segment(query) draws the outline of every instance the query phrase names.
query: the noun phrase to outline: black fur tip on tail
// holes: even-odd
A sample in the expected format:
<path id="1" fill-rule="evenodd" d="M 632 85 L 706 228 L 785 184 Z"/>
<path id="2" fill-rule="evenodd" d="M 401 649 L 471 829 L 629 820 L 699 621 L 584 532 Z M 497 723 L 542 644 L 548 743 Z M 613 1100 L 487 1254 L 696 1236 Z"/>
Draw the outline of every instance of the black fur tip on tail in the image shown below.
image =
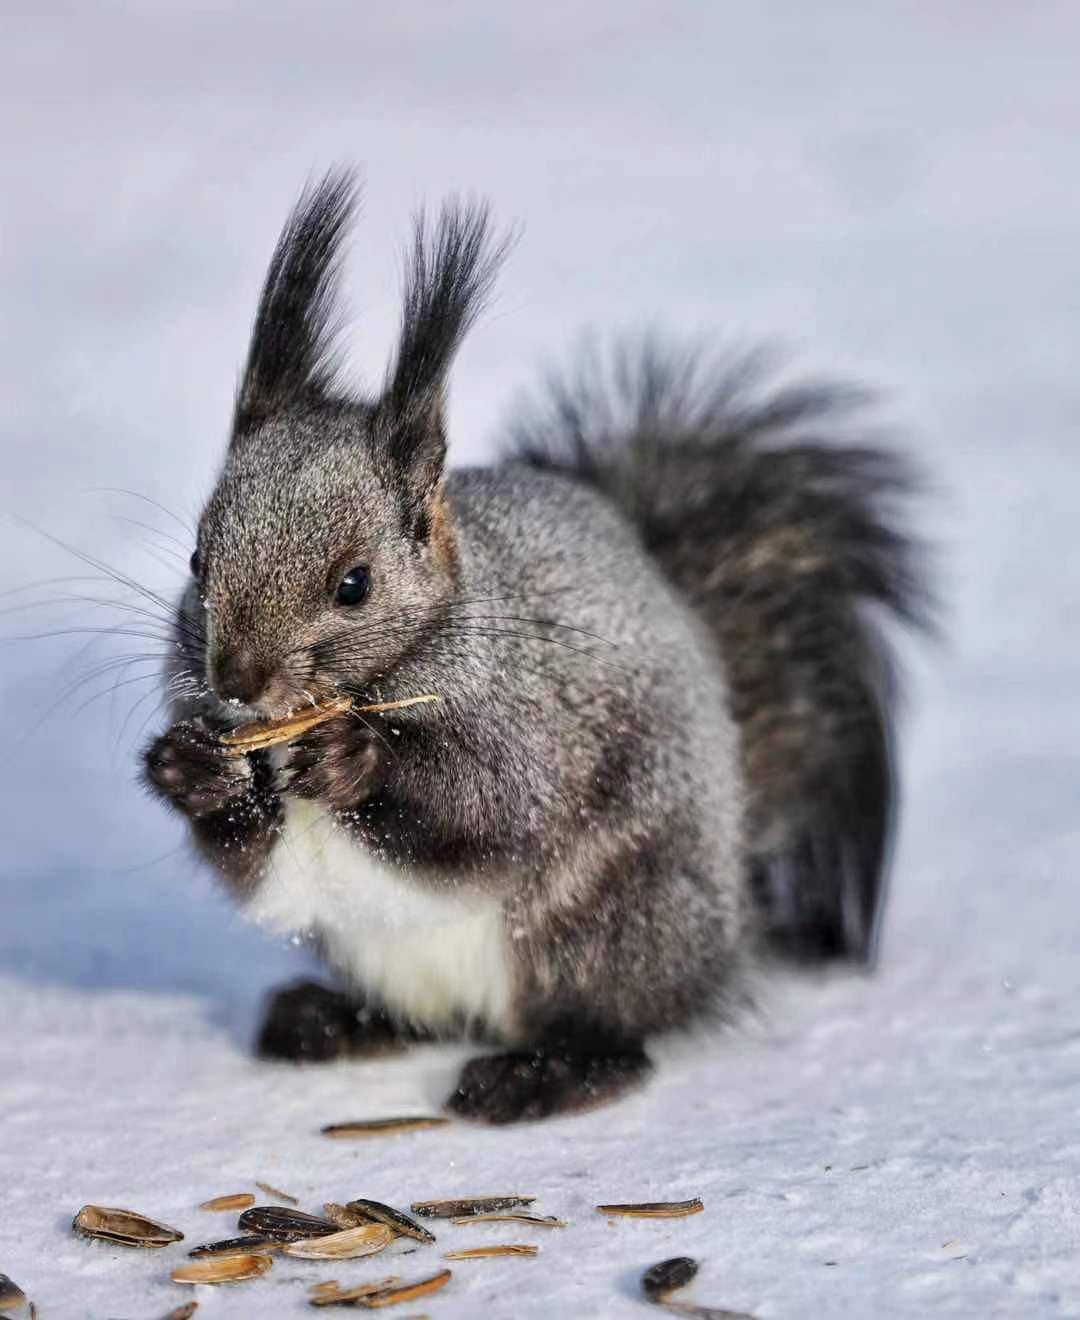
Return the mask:
<path id="1" fill-rule="evenodd" d="M 842 958 L 869 963 L 875 951 L 896 809 L 897 785 L 893 753 L 896 696 L 892 657 L 883 628 L 890 619 L 928 628 L 933 614 L 920 544 L 906 529 L 905 513 L 922 484 L 902 455 L 852 435 L 869 400 L 863 392 L 819 383 L 766 388 L 767 358 L 758 353 L 718 363 L 698 351 L 667 348 L 650 338 L 604 356 L 587 347 L 573 377 L 551 381 L 545 397 L 512 432 L 514 450 L 526 462 L 587 481 L 606 492 L 636 525 L 648 550 L 707 623 L 721 648 L 742 743 L 752 884 L 770 947 L 802 961 Z"/>

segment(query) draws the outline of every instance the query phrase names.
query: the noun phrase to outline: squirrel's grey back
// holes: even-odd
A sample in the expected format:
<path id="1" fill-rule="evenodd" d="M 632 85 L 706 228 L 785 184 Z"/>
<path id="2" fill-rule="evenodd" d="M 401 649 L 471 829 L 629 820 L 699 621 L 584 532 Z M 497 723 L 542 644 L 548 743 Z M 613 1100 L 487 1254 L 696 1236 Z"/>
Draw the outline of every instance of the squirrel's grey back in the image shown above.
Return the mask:
<path id="1" fill-rule="evenodd" d="M 718 644 L 741 737 L 741 762 L 748 795 L 747 829 L 752 881 L 776 948 L 799 957 L 873 956 L 895 809 L 893 664 L 880 623 L 886 618 L 925 626 L 930 605 L 921 585 L 920 548 L 901 520 L 904 502 L 919 484 L 903 456 L 873 445 L 844 442 L 864 395 L 819 384 L 762 390 L 762 360 L 750 356 L 724 363 L 647 339 L 618 348 L 608 361 L 586 351 L 576 376 L 554 382 L 542 405 L 515 421 L 512 451 L 540 470 L 557 471 L 602 491 L 636 528 L 642 545 L 705 623 Z"/>

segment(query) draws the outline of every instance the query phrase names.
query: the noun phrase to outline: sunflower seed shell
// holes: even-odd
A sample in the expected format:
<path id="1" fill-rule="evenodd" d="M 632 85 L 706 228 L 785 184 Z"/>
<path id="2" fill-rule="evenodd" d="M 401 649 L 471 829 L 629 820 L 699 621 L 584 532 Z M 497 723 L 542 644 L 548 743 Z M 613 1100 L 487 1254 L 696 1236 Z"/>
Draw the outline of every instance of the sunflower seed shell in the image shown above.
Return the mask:
<path id="1" fill-rule="evenodd" d="M 535 1201 L 535 1196 L 490 1196 L 488 1197 L 471 1197 L 442 1201 L 425 1201 L 412 1203 L 411 1208 L 414 1213 L 426 1218 L 451 1218 L 468 1216 L 474 1213 L 499 1212 L 529 1205 Z"/>
<path id="2" fill-rule="evenodd" d="M 327 1202 L 323 1207 L 324 1217 L 341 1229 L 346 1229 L 360 1226 L 363 1222 L 369 1222 L 366 1217 L 349 1211 L 347 1207 L 338 1203 Z"/>
<path id="3" fill-rule="evenodd" d="M 388 1205 L 377 1201 L 361 1198 L 349 1201 L 344 1207 L 345 1213 L 359 1216 L 359 1222 L 372 1221 L 385 1225 L 398 1235 L 408 1237 L 417 1241 L 428 1244 L 436 1242 L 435 1236 L 428 1230 L 403 1213 Z"/>
<path id="4" fill-rule="evenodd" d="M 390 1228 L 380 1223 L 370 1223 L 331 1234 L 283 1245 L 282 1251 L 283 1255 L 304 1259 L 352 1259 L 375 1254 L 381 1251 L 393 1241 L 395 1235 Z"/>
<path id="5" fill-rule="evenodd" d="M 14 1310 L 26 1303 L 26 1296 L 22 1289 L 7 1275 L 0 1273 L 0 1311 Z"/>
<path id="6" fill-rule="evenodd" d="M 238 1227 L 245 1232 L 283 1242 L 293 1242 L 337 1232 L 339 1227 L 328 1220 L 289 1207 L 273 1206 L 257 1206 L 246 1211 L 239 1217 Z"/>
<path id="7" fill-rule="evenodd" d="M 446 1285 L 452 1277 L 452 1272 L 447 1268 L 430 1277 L 414 1283 L 384 1289 L 359 1299 L 356 1304 L 361 1308 L 376 1309 L 394 1305 L 436 1292 Z"/>
<path id="8" fill-rule="evenodd" d="M 321 1130 L 323 1135 L 338 1139 L 362 1138 L 400 1134 L 447 1125 L 450 1120 L 441 1116 L 404 1116 L 381 1119 L 362 1120 L 326 1125 Z"/>
<path id="9" fill-rule="evenodd" d="M 174 1282 L 188 1284 L 220 1284 L 244 1281 L 258 1277 L 268 1272 L 272 1267 L 273 1262 L 270 1256 L 265 1254 L 250 1254 L 246 1255 L 228 1256 L 199 1260 L 173 1268 L 170 1277 Z"/>
<path id="10" fill-rule="evenodd" d="M 284 1192 L 265 1182 L 256 1181 L 255 1186 L 267 1195 L 288 1205 L 295 1207 L 299 1206 L 299 1201 L 296 1197 Z"/>
<path id="11" fill-rule="evenodd" d="M 250 1207 L 254 1206 L 256 1197 L 250 1193 L 240 1193 L 236 1194 L 219 1196 L 200 1204 L 199 1209 L 212 1212 L 233 1211 L 242 1211 Z"/>
<path id="12" fill-rule="evenodd" d="M 313 1285 L 311 1289 L 310 1305 L 318 1307 L 342 1304 L 346 1305 L 373 1294 L 386 1291 L 400 1283 L 400 1276 L 388 1276 L 383 1279 L 350 1287 L 343 1290 L 336 1280 L 328 1281 Z"/>
<path id="13" fill-rule="evenodd" d="M 491 1257 L 514 1256 L 536 1257 L 540 1249 L 536 1245 L 516 1244 L 501 1244 L 453 1251 L 444 1253 L 444 1258 L 448 1260 L 458 1260 L 481 1259 Z"/>
<path id="14" fill-rule="evenodd" d="M 568 1223 L 554 1216 L 542 1216 L 519 1211 L 520 1212 L 484 1213 L 454 1217 L 450 1221 L 455 1227 L 477 1223 L 518 1223 L 547 1228 L 566 1228 Z"/>
<path id="15" fill-rule="evenodd" d="M 704 1206 L 700 1199 L 694 1198 L 686 1201 L 643 1203 L 605 1204 L 596 1206 L 597 1211 L 606 1215 L 628 1217 L 665 1218 L 683 1217 L 703 1212 Z"/>
<path id="16" fill-rule="evenodd" d="M 143 1248 L 161 1248 L 184 1239 L 182 1232 L 139 1213 L 123 1209 L 89 1204 L 82 1207 L 73 1220 L 73 1230 L 86 1238 L 110 1241 L 122 1245 Z"/>
<path id="17" fill-rule="evenodd" d="M 190 1250 L 188 1254 L 193 1258 L 201 1258 L 258 1253 L 266 1254 L 280 1249 L 282 1243 L 257 1235 L 247 1235 L 203 1244 Z"/>
<path id="18" fill-rule="evenodd" d="M 689 1284 L 697 1274 L 699 1266 L 696 1261 L 688 1257 L 676 1257 L 659 1262 L 648 1269 L 643 1275 L 641 1281 L 642 1290 L 650 1301 L 661 1303 L 667 1301 L 671 1294 Z"/>

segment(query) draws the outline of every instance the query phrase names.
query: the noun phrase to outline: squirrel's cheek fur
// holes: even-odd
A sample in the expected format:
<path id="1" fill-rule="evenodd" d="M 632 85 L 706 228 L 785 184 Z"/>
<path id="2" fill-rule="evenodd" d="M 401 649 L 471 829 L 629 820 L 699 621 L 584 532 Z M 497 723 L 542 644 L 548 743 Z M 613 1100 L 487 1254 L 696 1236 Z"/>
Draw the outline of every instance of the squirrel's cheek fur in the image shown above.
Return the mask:
<path id="1" fill-rule="evenodd" d="M 328 962 L 359 996 L 382 1005 L 394 1018 L 437 1032 L 473 1027 L 509 1041 L 517 1035 L 512 992 L 511 949 L 499 900 L 454 888 L 439 893 L 401 867 L 385 865 L 317 804 L 289 797 L 285 803 L 281 832 L 259 885 L 243 908 L 246 917 L 281 933 L 307 932 L 316 938 Z"/>

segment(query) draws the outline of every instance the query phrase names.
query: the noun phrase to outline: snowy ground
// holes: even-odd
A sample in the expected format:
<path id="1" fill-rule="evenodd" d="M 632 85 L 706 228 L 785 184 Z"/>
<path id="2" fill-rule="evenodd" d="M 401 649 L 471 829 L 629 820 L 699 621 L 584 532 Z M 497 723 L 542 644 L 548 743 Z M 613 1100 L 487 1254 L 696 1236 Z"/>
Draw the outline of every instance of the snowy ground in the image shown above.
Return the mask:
<path id="1" fill-rule="evenodd" d="M 258 1066 L 244 1053 L 261 990 L 301 966 L 301 955 L 239 927 L 179 846 L 179 834 L 132 785 L 140 684 L 74 714 L 91 684 L 46 720 L 77 639 L 4 644 L 0 725 L 4 852 L 0 925 L 0 1265 L 37 1299 L 42 1320 L 150 1320 L 184 1299 L 166 1275 L 182 1251 L 140 1254 L 90 1247 L 67 1230 L 83 1201 L 139 1207 L 202 1240 L 232 1225 L 193 1208 L 202 1199 L 269 1179 L 309 1205 L 363 1194 L 395 1202 L 473 1192 L 526 1192 L 573 1226 L 542 1238 L 540 1259 L 465 1263 L 426 1309 L 433 1317 L 631 1316 L 640 1269 L 671 1253 L 702 1259 L 696 1299 L 765 1316 L 1080 1316 L 1080 938 L 1076 679 L 1080 676 L 1078 221 L 1080 9 L 1073 5 L 777 4 L 519 6 L 41 5 L 6 15 L 2 72 L 5 198 L 0 256 L 5 510 L 164 584 L 174 580 L 123 516 L 177 531 L 158 510 L 89 489 L 124 486 L 190 516 L 211 480 L 260 270 L 288 202 L 308 171 L 345 158 L 365 165 L 369 202 L 351 276 L 359 361 L 380 372 L 394 313 L 396 252 L 415 201 L 474 187 L 525 228 L 494 311 L 463 355 L 452 406 L 457 459 L 480 457 L 507 395 L 577 327 L 657 320 L 678 329 L 776 333 L 804 350 L 804 360 L 883 384 L 940 487 L 932 513 L 952 609 L 950 647 L 918 659 L 910 688 L 907 811 L 880 974 L 776 985 L 761 1016 L 727 1038 L 669 1045 L 657 1084 L 617 1109 L 535 1130 L 488 1133 L 453 1127 L 352 1147 L 316 1135 L 328 1120 L 431 1109 L 451 1084 L 458 1051 L 308 1073 Z M 201 1299 L 200 1316 L 299 1316 L 317 1267 L 295 1262 L 259 1281 Z M 76 591 L 77 563 L 12 519 L 0 525 L 0 587 L 59 577 L 32 599 Z M 607 1224 L 596 1201 L 701 1195 L 707 1212 L 686 1221 Z M 496 1230 L 446 1229 L 437 1247 L 401 1262 L 406 1276 L 432 1272 L 444 1247 L 508 1238 Z M 343 1280 L 386 1272 L 359 1262 L 332 1271 Z"/>

